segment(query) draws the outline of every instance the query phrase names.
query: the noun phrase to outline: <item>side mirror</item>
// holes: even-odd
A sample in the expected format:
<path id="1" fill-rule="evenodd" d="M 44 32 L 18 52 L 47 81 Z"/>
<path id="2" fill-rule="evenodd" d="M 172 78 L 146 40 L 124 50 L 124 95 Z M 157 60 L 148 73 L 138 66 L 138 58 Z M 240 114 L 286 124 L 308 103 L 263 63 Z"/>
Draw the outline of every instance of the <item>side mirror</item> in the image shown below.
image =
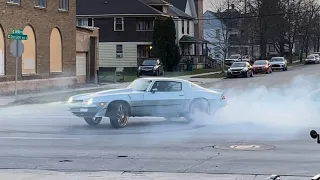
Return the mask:
<path id="1" fill-rule="evenodd" d="M 320 144 L 319 134 L 314 130 L 311 130 L 310 133 L 311 138 L 316 139 L 317 139 L 317 143 Z"/>
<path id="2" fill-rule="evenodd" d="M 149 92 L 154 93 L 158 91 L 158 89 L 156 88 L 153 89 Z"/>

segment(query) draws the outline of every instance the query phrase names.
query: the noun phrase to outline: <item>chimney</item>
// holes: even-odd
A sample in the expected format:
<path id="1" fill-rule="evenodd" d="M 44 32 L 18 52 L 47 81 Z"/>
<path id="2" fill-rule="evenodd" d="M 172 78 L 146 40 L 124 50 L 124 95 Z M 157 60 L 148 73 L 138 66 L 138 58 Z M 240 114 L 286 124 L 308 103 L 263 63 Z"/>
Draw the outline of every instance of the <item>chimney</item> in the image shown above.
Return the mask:
<path id="1" fill-rule="evenodd" d="M 231 4 L 231 9 L 235 9 L 235 4 Z"/>
<path id="2" fill-rule="evenodd" d="M 198 16 L 198 22 L 199 23 L 195 24 L 195 37 L 197 37 L 203 39 L 204 35 L 204 29 L 203 25 L 204 27 L 203 18 L 203 0 L 195 0 L 196 11 Z"/>

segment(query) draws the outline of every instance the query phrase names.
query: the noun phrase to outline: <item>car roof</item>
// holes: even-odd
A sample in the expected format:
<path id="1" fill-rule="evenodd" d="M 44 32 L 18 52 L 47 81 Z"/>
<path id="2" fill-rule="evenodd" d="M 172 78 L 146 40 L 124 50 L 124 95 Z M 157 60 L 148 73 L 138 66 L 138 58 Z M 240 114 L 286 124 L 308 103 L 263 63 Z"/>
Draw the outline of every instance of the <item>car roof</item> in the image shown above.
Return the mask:
<path id="1" fill-rule="evenodd" d="M 175 81 L 184 82 L 191 83 L 191 82 L 186 80 L 177 78 L 173 78 L 159 77 L 144 77 L 146 78 L 141 78 L 139 79 L 144 79 L 156 81 Z"/>

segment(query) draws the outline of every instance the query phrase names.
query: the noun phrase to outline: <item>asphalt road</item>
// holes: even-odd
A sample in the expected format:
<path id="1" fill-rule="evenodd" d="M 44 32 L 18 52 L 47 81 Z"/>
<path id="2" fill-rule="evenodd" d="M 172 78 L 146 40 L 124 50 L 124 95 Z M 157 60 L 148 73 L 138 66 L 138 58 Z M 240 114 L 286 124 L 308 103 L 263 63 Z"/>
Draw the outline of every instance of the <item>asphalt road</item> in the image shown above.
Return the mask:
<path id="1" fill-rule="evenodd" d="M 199 120 L 190 125 L 181 120 L 169 122 L 161 118 L 132 118 L 127 127 L 123 129 L 112 129 L 106 117 L 101 125 L 90 127 L 81 119 L 74 117 L 67 112 L 63 102 L 37 105 L 26 105 L 0 109 L 0 179 L 16 179 L 29 175 L 26 170 L 37 170 L 31 179 L 45 179 L 38 170 L 69 172 L 70 179 L 75 179 L 76 173 L 83 172 L 110 171 L 99 175 L 77 174 L 84 179 L 104 179 L 108 177 L 112 179 L 171 179 L 219 179 L 241 177 L 245 179 L 263 179 L 268 175 L 274 174 L 289 175 L 288 179 L 307 179 L 319 173 L 320 146 L 308 136 L 310 129 L 320 127 L 317 122 L 320 117 L 313 108 L 306 104 L 291 100 L 297 97 L 303 96 L 312 89 L 320 87 L 316 77 L 320 74 L 320 65 L 312 65 L 289 69 L 287 72 L 277 72 L 267 75 L 257 75 L 253 78 L 233 79 L 224 80 L 208 86 L 225 90 L 231 105 L 214 116 L 210 117 L 199 116 Z M 50 172 L 45 175 L 60 177 L 69 175 Z M 18 171 L 10 171 L 13 169 L 21 169 Z"/>

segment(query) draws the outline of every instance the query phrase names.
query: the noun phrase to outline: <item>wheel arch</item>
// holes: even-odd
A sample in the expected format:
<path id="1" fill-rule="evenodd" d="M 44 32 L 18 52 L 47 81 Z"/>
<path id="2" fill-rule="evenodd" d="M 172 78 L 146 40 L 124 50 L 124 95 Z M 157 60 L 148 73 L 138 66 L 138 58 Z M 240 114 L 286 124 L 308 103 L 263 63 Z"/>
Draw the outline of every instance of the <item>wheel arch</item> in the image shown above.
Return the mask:
<path id="1" fill-rule="evenodd" d="M 129 103 L 130 102 L 128 102 L 125 100 L 114 100 L 112 101 L 108 104 L 108 105 L 106 109 L 107 109 L 106 112 L 107 114 L 110 110 L 111 106 L 112 105 L 116 103 L 123 103 L 128 107 L 129 111 L 129 115 L 131 115 L 131 107 Z"/>
<path id="2" fill-rule="evenodd" d="M 209 106 L 209 108 L 211 108 L 211 104 L 209 103 L 208 99 L 207 99 L 203 97 L 199 97 L 192 99 L 189 103 L 189 104 L 187 108 L 188 111 L 190 111 L 190 108 L 193 103 L 198 100 L 203 100 L 207 102 Z"/>

